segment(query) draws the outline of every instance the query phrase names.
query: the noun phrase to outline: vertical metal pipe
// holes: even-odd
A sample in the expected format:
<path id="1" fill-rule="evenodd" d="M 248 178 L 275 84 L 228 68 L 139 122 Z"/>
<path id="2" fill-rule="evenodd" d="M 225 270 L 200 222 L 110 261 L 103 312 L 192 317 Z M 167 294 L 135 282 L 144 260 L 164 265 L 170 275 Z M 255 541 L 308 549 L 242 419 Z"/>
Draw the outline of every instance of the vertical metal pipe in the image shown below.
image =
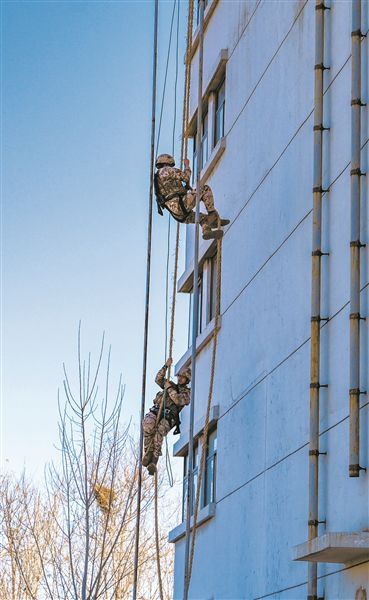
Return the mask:
<path id="1" fill-rule="evenodd" d="M 313 219 L 312 242 L 312 285 L 311 308 L 311 344 L 310 367 L 310 432 L 309 455 L 309 534 L 309 541 L 317 536 L 319 519 L 318 512 L 319 507 L 318 496 L 319 468 L 319 420 L 320 382 L 320 365 L 321 279 L 322 197 L 323 98 L 324 50 L 324 15 L 325 7 L 321 0 L 316 0 L 315 12 L 315 71 L 314 94 L 314 136 L 313 181 Z M 310 562 L 308 566 L 308 600 L 317 600 L 317 564 Z"/>
<path id="2" fill-rule="evenodd" d="M 361 0 L 352 0 L 352 31 L 351 35 L 352 45 L 351 72 L 351 169 L 351 219 L 350 264 L 351 268 L 350 279 L 350 388 L 349 392 L 350 404 L 350 433 L 349 456 L 349 477 L 360 477 L 360 461 L 359 457 L 360 443 L 360 417 L 359 412 L 360 390 L 360 250 L 361 246 L 360 237 L 360 189 L 361 167 L 360 155 L 361 139 L 361 35 Z"/>
<path id="3" fill-rule="evenodd" d="M 137 596 L 138 565 L 141 506 L 142 474 L 143 436 L 143 422 L 145 411 L 146 383 L 147 362 L 148 340 L 149 316 L 150 285 L 151 265 L 152 226 L 153 198 L 154 165 L 155 147 L 155 132 L 157 67 L 158 29 L 158 0 L 155 0 L 154 19 L 153 71 L 152 82 L 152 109 L 151 132 L 151 159 L 150 174 L 149 197 L 149 209 L 147 239 L 147 257 L 145 311 L 144 326 L 143 361 L 140 418 L 140 431 L 137 494 L 136 516 L 135 537 L 134 568 L 133 587 L 133 600 L 136 600 Z"/>
<path id="4" fill-rule="evenodd" d="M 198 83 L 197 134 L 197 161 L 196 184 L 195 239 L 194 262 L 193 289 L 192 342 L 192 349 L 191 364 L 192 368 L 191 389 L 189 434 L 187 476 L 186 528 L 185 555 L 184 584 L 184 600 L 188 600 L 189 584 L 189 563 L 190 547 L 191 525 L 191 513 L 193 489 L 193 446 L 194 424 L 195 395 L 196 373 L 196 341 L 198 330 L 198 315 L 199 299 L 198 286 L 199 238 L 200 194 L 201 155 L 202 155 L 201 143 L 202 131 L 202 88 L 203 66 L 203 32 L 204 10 L 204 0 L 200 0 L 199 5 L 200 14 L 199 25 L 199 44 Z"/>

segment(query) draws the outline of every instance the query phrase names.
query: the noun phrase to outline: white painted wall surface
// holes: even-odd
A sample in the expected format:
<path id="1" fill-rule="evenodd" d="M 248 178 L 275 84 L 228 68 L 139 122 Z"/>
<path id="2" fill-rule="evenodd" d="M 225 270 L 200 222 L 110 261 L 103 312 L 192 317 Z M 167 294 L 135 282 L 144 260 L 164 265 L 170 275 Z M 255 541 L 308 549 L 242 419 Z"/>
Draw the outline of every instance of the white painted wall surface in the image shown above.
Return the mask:
<path id="1" fill-rule="evenodd" d="M 204 35 L 204 89 L 208 82 L 221 49 L 229 49 L 226 76 L 226 150 L 209 178 L 220 212 L 232 219 L 223 240 L 222 297 L 221 302 L 222 324 L 218 341 L 218 359 L 213 404 L 219 404 L 216 516 L 198 529 L 190 599 L 253 599 L 262 598 L 294 600 L 306 598 L 307 563 L 292 562 L 292 547 L 307 540 L 308 500 L 308 470 L 312 180 L 314 61 L 314 1 L 278 0 L 247 1 L 219 0 Z M 321 450 L 329 453 L 320 462 L 320 518 L 328 521 L 319 531 L 358 531 L 369 526 L 368 471 L 355 480 L 348 477 L 349 299 L 350 182 L 351 2 L 331 0 L 331 10 L 326 12 L 326 63 L 331 67 L 325 76 L 325 124 L 330 127 L 324 142 L 324 186 L 331 189 L 323 198 L 323 249 L 331 254 L 322 259 L 322 315 L 332 317 L 321 333 L 322 381 L 330 386 L 321 390 Z M 360 584 L 369 589 L 369 563 L 353 567 L 335 564 L 319 565 L 319 594 L 329 600 L 353 599 Z M 211 351 L 211 343 L 198 355 L 195 422 L 205 410 Z M 182 598 L 184 538 L 176 543 L 174 599 Z M 368 364 L 369 349 L 368 320 L 362 323 L 362 389 L 369 389 Z M 368 406 L 361 409 L 361 464 L 369 467 L 368 434 Z M 362 203 L 363 241 L 368 243 L 368 177 L 363 178 Z M 368 39 L 363 39 L 363 99 L 368 100 Z M 193 61 L 191 107 L 193 113 L 197 99 L 197 53 Z M 362 286 L 369 282 L 368 247 L 362 250 Z M 368 141 L 368 109 L 362 111 L 362 144 Z M 193 227 L 187 233 L 187 267 L 193 255 Z M 368 286 L 362 291 L 362 314 L 369 317 Z M 368 3 L 363 1 L 363 31 L 368 30 Z M 368 143 L 363 148 L 363 170 L 368 170 Z M 188 426 L 188 409 L 183 412 L 183 432 Z M 362 396 L 363 405 L 368 402 L 368 396 Z"/>

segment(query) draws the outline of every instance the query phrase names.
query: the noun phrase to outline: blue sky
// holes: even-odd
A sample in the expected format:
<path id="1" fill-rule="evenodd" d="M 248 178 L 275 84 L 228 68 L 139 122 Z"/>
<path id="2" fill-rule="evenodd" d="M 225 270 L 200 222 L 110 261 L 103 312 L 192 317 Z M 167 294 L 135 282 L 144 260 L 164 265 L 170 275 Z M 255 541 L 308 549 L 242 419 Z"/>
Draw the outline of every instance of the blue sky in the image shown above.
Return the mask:
<path id="1" fill-rule="evenodd" d="M 57 389 L 61 385 L 63 360 L 72 372 L 76 364 L 76 344 L 78 323 L 81 318 L 83 343 L 86 351 L 97 352 L 102 332 L 112 346 L 112 378 L 117 380 L 121 371 L 126 387 L 124 418 L 138 421 L 141 381 L 150 143 L 153 24 L 153 1 L 31 1 L 2 2 L 2 278 L 2 456 L 8 466 L 18 472 L 24 465 L 35 475 L 52 456 L 57 438 Z M 168 221 L 154 213 L 151 320 L 147 403 L 156 390 L 151 381 L 164 359 L 165 271 Z M 171 55 L 166 99 L 159 151 L 171 151 L 174 115 L 175 45 Z M 160 2 L 158 103 L 161 99 L 173 1 Z M 178 106 L 176 140 L 178 157 L 182 111 L 183 65 L 187 2 L 180 3 Z M 176 330 L 177 357 L 185 350 L 187 331 L 187 299 L 180 296 Z"/>

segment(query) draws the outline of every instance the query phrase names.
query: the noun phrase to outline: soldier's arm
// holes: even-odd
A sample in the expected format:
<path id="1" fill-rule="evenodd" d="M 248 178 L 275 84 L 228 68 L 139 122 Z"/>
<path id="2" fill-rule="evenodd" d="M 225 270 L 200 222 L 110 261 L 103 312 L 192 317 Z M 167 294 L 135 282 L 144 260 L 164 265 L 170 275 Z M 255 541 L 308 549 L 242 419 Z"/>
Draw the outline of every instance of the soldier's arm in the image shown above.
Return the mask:
<path id="1" fill-rule="evenodd" d="M 155 379 L 156 384 L 164 390 L 165 378 L 167 367 L 165 364 L 158 372 Z"/>
<path id="2" fill-rule="evenodd" d="M 168 394 L 172 402 L 174 402 L 178 407 L 182 407 L 188 405 L 190 402 L 190 389 L 182 390 L 178 392 L 176 390 L 174 387 L 170 387 L 169 389 L 168 387 Z"/>
<path id="3" fill-rule="evenodd" d="M 176 172 L 177 174 L 180 178 L 187 186 L 190 185 L 191 175 L 191 169 L 189 166 L 184 169 L 185 170 L 177 169 L 176 168 Z"/>

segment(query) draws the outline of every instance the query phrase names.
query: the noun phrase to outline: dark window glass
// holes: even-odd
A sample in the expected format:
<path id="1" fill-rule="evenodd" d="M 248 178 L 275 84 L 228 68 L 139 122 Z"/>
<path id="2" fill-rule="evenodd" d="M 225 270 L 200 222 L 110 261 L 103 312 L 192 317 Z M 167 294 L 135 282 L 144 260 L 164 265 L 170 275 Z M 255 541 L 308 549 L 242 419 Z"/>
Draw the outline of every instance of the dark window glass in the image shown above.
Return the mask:
<path id="1" fill-rule="evenodd" d="M 205 506 L 215 501 L 216 477 L 216 468 L 217 446 L 217 431 L 215 430 L 209 434 L 208 439 L 206 460 L 205 477 L 205 482 L 204 505 Z"/>
<path id="2" fill-rule="evenodd" d="M 193 476 L 192 480 L 193 484 L 192 490 L 191 515 L 193 515 L 196 497 L 197 489 L 198 478 L 199 460 L 199 449 L 197 444 L 194 448 L 193 457 L 193 470 L 192 468 Z M 183 522 L 186 518 L 187 502 L 187 480 L 188 458 L 188 454 L 184 458 L 184 465 L 183 488 L 183 495 L 182 514 L 182 518 Z"/>
<path id="3" fill-rule="evenodd" d="M 225 80 L 223 80 L 216 93 L 216 100 L 215 125 L 215 129 L 214 146 L 224 135 L 224 127 L 225 105 Z"/>
<path id="4" fill-rule="evenodd" d="M 198 308 L 198 322 L 197 335 L 201 334 L 203 330 L 203 285 L 202 274 L 198 280 L 199 299 Z M 189 322 L 188 343 L 188 347 L 190 347 L 192 342 L 192 334 L 193 312 L 193 303 L 194 299 L 192 290 L 190 294 L 189 311 Z"/>
<path id="5" fill-rule="evenodd" d="M 205 471 L 203 479 L 200 501 L 200 508 L 202 508 L 210 503 L 215 502 L 216 498 L 216 470 L 217 448 L 217 432 L 215 428 L 208 436 L 208 440 L 206 452 Z M 193 463 L 193 485 L 192 492 L 191 515 L 194 511 L 198 481 L 199 467 L 201 456 L 198 445 L 194 446 Z M 187 474 L 188 456 L 184 456 L 184 463 L 183 488 L 182 521 L 186 520 L 187 494 Z"/>
<path id="6" fill-rule="evenodd" d="M 217 267 L 217 256 L 215 255 L 210 259 L 209 272 L 208 299 L 208 305 L 207 324 L 215 317 L 216 301 L 216 289 Z"/>
<path id="7" fill-rule="evenodd" d="M 200 2 L 199 0 L 197 1 L 196 14 L 196 19 L 194 19 L 194 29 L 199 25 L 200 19 Z M 209 2 L 210 0 L 205 0 L 204 5 L 204 12 Z"/>
<path id="8" fill-rule="evenodd" d="M 208 113 L 203 117 L 202 126 L 201 145 L 200 168 L 202 169 L 206 163 L 208 159 L 209 152 L 208 139 Z M 193 164 L 192 179 L 192 183 L 194 186 L 196 181 L 197 165 L 198 156 L 197 147 L 197 132 L 195 132 L 193 139 Z"/>

